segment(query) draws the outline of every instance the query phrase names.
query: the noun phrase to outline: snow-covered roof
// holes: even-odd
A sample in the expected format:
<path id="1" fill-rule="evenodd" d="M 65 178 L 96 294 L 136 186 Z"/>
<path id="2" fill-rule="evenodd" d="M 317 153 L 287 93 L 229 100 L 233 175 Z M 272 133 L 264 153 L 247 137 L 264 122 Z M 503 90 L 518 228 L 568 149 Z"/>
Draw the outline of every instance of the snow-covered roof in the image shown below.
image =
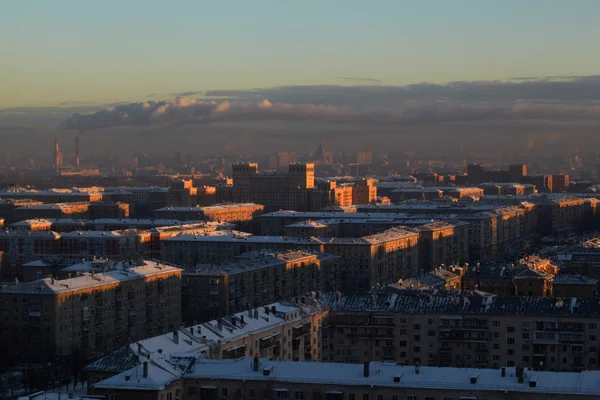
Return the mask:
<path id="1" fill-rule="evenodd" d="M 414 236 L 418 236 L 418 233 L 412 231 L 395 228 L 392 228 L 384 232 L 359 238 L 320 237 L 302 238 L 278 236 L 260 236 L 238 231 L 218 231 L 204 232 L 196 234 L 184 234 L 166 239 L 166 241 L 184 241 L 213 242 L 239 242 L 241 241 L 251 243 L 297 243 L 301 244 L 312 243 L 316 244 L 320 243 L 341 244 L 374 244 L 387 242 L 393 240 Z"/>
<path id="2" fill-rule="evenodd" d="M 577 274 L 566 274 L 562 275 L 560 274 L 553 277 L 553 285 L 560 285 L 562 284 L 571 285 L 575 284 L 580 285 L 598 285 L 598 280 L 590 277 Z"/>
<path id="3" fill-rule="evenodd" d="M 368 365 L 370 373 L 365 377 L 363 364 L 281 361 L 260 359 L 258 370 L 254 371 L 252 358 L 243 358 L 236 360 L 225 359 L 221 360 L 199 359 L 182 375 L 182 379 L 215 381 L 221 381 L 225 387 L 228 380 L 243 381 L 268 381 L 280 385 L 284 391 L 286 382 L 292 385 L 299 383 L 339 386 L 380 387 L 403 389 L 455 390 L 468 393 L 477 390 L 504 393 L 537 393 L 541 396 L 545 394 L 574 394 L 587 395 L 596 397 L 600 396 L 600 371 L 566 372 L 536 371 L 524 370 L 523 383 L 518 382 L 516 368 L 507 366 L 504 378 L 499 369 L 458 368 L 452 367 L 405 366 L 392 362 L 372 362 Z M 141 378 L 142 367 L 138 367 L 107 379 L 96 384 L 94 388 L 102 388 L 138 390 L 146 389 L 157 390 L 172 382 L 171 373 L 151 364 L 146 379 Z M 264 373 L 267 368 L 270 372 L 267 378 Z"/>
<path id="4" fill-rule="evenodd" d="M 339 257 L 335 255 L 325 253 L 296 250 L 298 251 L 275 252 L 258 251 L 246 253 L 236 257 L 236 261 L 222 265 L 199 265 L 195 267 L 185 269 L 183 274 L 192 275 L 203 275 L 207 276 L 224 275 L 222 276 L 253 270 L 257 270 L 296 261 L 305 260 L 316 259 L 321 261 L 334 259 Z"/>
<path id="5" fill-rule="evenodd" d="M 165 211 L 182 212 L 193 211 L 210 213 L 210 212 L 226 210 L 234 210 L 246 208 L 257 210 L 263 209 L 265 206 L 253 203 L 225 203 L 209 206 L 183 207 L 171 206 L 163 207 L 153 211 Z"/>

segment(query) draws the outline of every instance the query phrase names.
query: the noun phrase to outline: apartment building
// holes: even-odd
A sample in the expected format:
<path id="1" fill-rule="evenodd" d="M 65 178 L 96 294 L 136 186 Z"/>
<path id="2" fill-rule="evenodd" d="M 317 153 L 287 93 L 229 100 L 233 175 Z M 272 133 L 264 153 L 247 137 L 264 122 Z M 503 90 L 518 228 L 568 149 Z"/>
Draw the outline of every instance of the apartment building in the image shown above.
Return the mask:
<path id="1" fill-rule="evenodd" d="M 93 393 L 103 395 L 115 400 L 144 398 L 155 399 L 208 399 L 231 398 L 243 400 L 270 399 L 339 400 L 375 399 L 380 400 L 473 400 L 480 399 L 495 400 L 518 399 L 528 400 L 549 399 L 573 400 L 598 398 L 600 391 L 598 383 L 600 371 L 570 372 L 555 372 L 527 370 L 521 367 L 498 369 L 431 367 L 416 365 L 401 365 L 391 362 L 372 362 L 361 365 L 320 362 L 306 363 L 287 361 L 276 361 L 257 357 L 234 360 L 213 360 L 190 358 L 182 360 L 188 368 L 177 368 L 166 370 L 158 363 L 150 360 L 129 370 L 93 385 Z"/>
<path id="2" fill-rule="evenodd" d="M 173 326 L 179 326 L 181 319 L 181 269 L 148 261 L 137 264 L 122 263 L 118 268 L 99 273 L 84 273 L 71 279 L 59 280 L 49 278 L 13 285 L 0 289 L 0 319 L 2 323 L 0 342 L 5 347 L 2 353 L 16 362 L 45 362 L 55 356 L 69 357 L 76 352 L 83 356 L 100 355 L 124 345 L 130 341 L 166 332 Z"/>
<path id="3" fill-rule="evenodd" d="M 554 276 L 552 283 L 552 292 L 554 297 L 568 297 L 589 298 L 598 298 L 598 286 L 599 280 L 587 276 L 576 274 L 563 274 Z"/>
<path id="4" fill-rule="evenodd" d="M 54 219 L 34 218 L 13 223 L 9 225 L 9 228 L 18 230 L 27 231 L 43 231 L 52 230 Z"/>
<path id="5" fill-rule="evenodd" d="M 14 186 L 0 191 L 0 198 L 19 200 L 28 199 L 45 203 L 61 203 L 84 202 L 98 202 L 103 200 L 103 189 L 95 187 L 87 188 L 78 188 L 62 189 L 54 188 L 46 190 L 39 190 Z"/>
<path id="6" fill-rule="evenodd" d="M 413 277 L 406 279 L 402 279 L 395 283 L 388 286 L 400 289 L 408 289 L 433 290 L 437 289 L 450 291 L 461 290 L 462 285 L 461 278 L 464 271 L 462 267 L 454 266 L 444 266 L 425 273 L 421 273 Z"/>
<path id="7" fill-rule="evenodd" d="M 534 296 L 539 297 L 552 296 L 552 282 L 554 277 L 552 274 L 533 269 L 528 266 L 520 264 L 478 264 L 475 266 L 467 266 L 465 273 L 462 279 L 462 287 L 471 290 L 477 290 L 501 296 Z"/>
<path id="8" fill-rule="evenodd" d="M 198 193 L 197 188 L 193 187 L 193 183 L 191 179 L 187 180 L 182 179 L 180 180 L 175 180 L 169 184 L 168 193 L 168 206 L 183 207 L 194 207 L 198 205 L 197 198 Z"/>
<path id="9" fill-rule="evenodd" d="M 337 237 L 315 238 L 292 238 L 277 236 L 258 236 L 236 231 L 222 231 L 208 232 L 196 235 L 182 235 L 163 240 L 163 259 L 168 262 L 185 267 L 191 267 L 201 264 L 222 264 L 241 254 L 255 250 L 267 250 L 274 251 L 308 249 L 340 256 L 343 267 L 340 271 L 340 289 L 346 291 L 361 291 L 368 290 L 375 285 L 395 282 L 399 279 L 415 275 L 418 271 L 419 254 L 418 247 L 419 236 L 417 232 L 399 229 L 391 229 L 385 232 L 360 238 L 341 238 Z"/>
<path id="10" fill-rule="evenodd" d="M 350 206 L 354 204 L 369 204 L 377 198 L 377 188 L 373 179 L 362 179 L 355 182 L 339 185 L 334 181 L 321 181 L 317 182 L 315 187 L 308 192 L 308 196 L 309 202 L 308 209 L 316 211 L 327 207 L 340 206 Z"/>
<path id="11" fill-rule="evenodd" d="M 80 257 L 95 256 L 100 258 L 119 259 L 138 259 L 149 256 L 150 250 L 151 232 L 133 230 L 115 231 L 76 231 L 63 233 L 60 237 L 60 254 L 64 257 Z"/>
<path id="12" fill-rule="evenodd" d="M 264 206 L 252 203 L 231 203 L 229 204 L 221 204 L 203 207 L 165 207 L 155 210 L 153 214 L 156 218 L 169 219 L 175 219 L 181 221 L 205 221 L 228 222 L 235 222 L 250 221 L 262 214 Z"/>
<path id="13" fill-rule="evenodd" d="M 248 305 L 255 307 L 281 300 L 298 297 L 309 291 L 335 291 L 339 289 L 340 257 L 329 254 L 304 251 L 292 251 L 273 253 L 264 250 L 242 254 L 233 262 L 222 265 L 200 265 L 184 269 L 182 292 L 182 310 L 184 322 L 203 321 L 228 315 L 248 309 Z"/>
<path id="14" fill-rule="evenodd" d="M 51 231 L 26 231 L 13 230 L 9 231 L 0 231 L 0 251 L 3 252 L 2 275 L 3 280 L 11 280 L 17 278 L 22 279 L 22 265 L 30 261 L 37 260 L 49 255 L 54 255 L 59 253 L 60 245 L 59 241 L 60 235 Z"/>
<path id="15" fill-rule="evenodd" d="M 168 333 L 128 344 L 90 364 L 85 368 L 89 389 L 94 384 L 115 375 L 141 365 L 145 360 L 152 359 L 171 370 L 176 366 L 178 357 L 198 357 L 208 359 L 237 359 L 256 355 L 275 360 L 304 361 L 320 361 L 320 336 L 326 310 L 319 302 L 307 296 L 297 302 L 289 301 L 272 303 L 258 308 L 251 309 L 215 320 L 176 329 Z"/>
<path id="16" fill-rule="evenodd" d="M 420 269 L 424 271 L 431 271 L 443 265 L 450 265 L 458 263 L 463 263 L 469 260 L 469 249 L 468 232 L 469 224 L 460 221 L 450 222 L 437 222 L 425 224 L 414 228 L 419 233 Z"/>
<path id="17" fill-rule="evenodd" d="M 110 218 L 128 218 L 130 215 L 130 209 L 129 204 L 120 202 L 99 202 L 95 203 L 90 203 L 87 216 L 89 219 Z"/>
<path id="18" fill-rule="evenodd" d="M 293 209 L 306 210 L 308 206 L 308 189 L 314 188 L 314 163 L 291 163 L 287 173 L 277 174 L 259 173 L 258 163 L 236 163 L 232 165 L 233 189 L 233 201 L 238 202 L 251 202 L 262 204 L 269 209 Z"/>
<path id="19" fill-rule="evenodd" d="M 73 202 L 71 203 L 60 203 L 36 205 L 18 207 L 14 212 L 14 216 L 17 221 L 38 218 L 63 218 L 67 217 L 71 218 L 80 217 L 85 217 L 88 213 L 90 202 Z"/>
<path id="20" fill-rule="evenodd" d="M 579 371 L 599 368 L 599 324 L 597 320 L 600 305 L 596 299 L 467 295 L 456 292 L 402 290 L 386 287 L 365 295 L 355 296 L 332 293 L 322 294 L 321 299 L 329 309 L 327 340 L 323 339 L 324 360 L 341 362 L 391 361 L 422 365 L 493 368 L 519 366 L 552 371 Z"/>
<path id="21" fill-rule="evenodd" d="M 6 199 L 0 198 L 0 216 L 6 224 L 18 221 L 15 216 L 15 210 L 20 207 L 29 206 L 38 206 L 44 203 L 40 201 L 36 201 L 29 199 Z"/>

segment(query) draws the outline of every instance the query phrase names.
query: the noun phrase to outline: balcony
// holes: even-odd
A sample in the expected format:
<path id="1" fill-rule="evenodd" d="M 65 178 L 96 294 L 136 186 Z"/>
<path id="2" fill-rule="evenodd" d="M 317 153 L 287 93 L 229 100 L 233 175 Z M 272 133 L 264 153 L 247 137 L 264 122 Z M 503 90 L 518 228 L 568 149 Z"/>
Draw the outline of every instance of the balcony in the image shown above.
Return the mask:
<path id="1" fill-rule="evenodd" d="M 280 335 L 281 334 L 278 333 L 271 335 L 261 338 L 259 341 L 259 346 L 260 350 L 262 350 L 273 347 L 278 346 L 279 346 L 280 342 Z"/>

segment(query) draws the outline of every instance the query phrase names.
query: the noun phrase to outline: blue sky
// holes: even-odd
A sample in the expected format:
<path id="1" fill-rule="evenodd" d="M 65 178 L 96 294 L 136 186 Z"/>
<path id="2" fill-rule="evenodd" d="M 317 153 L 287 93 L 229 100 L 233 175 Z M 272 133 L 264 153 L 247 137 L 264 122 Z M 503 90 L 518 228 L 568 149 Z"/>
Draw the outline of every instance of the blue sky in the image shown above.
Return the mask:
<path id="1" fill-rule="evenodd" d="M 51 105 L 72 101 L 101 102 L 146 100 L 149 93 L 161 93 L 164 99 L 174 92 L 220 89 L 240 89 L 286 85 L 349 84 L 338 77 L 364 77 L 382 80 L 385 85 L 462 80 L 506 79 L 517 76 L 588 75 L 600 73 L 600 55 L 597 50 L 600 33 L 600 1 L 504 0 L 324 1 L 248 1 L 142 1 L 2 0 L 0 6 L 0 107 Z"/>

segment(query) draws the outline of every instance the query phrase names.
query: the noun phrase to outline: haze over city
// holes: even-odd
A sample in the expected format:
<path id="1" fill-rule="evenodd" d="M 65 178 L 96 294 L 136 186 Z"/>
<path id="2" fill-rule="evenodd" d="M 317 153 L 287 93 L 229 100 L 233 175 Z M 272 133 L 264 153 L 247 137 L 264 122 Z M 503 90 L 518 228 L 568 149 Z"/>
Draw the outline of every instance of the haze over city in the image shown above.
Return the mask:
<path id="1" fill-rule="evenodd" d="M 600 398 L 600 56 L 596 48 L 600 32 L 600 1 L 514 0 L 236 1 L 80 1 L 0 0 L 0 399 L 21 400 L 511 400 L 590 400 Z"/>

